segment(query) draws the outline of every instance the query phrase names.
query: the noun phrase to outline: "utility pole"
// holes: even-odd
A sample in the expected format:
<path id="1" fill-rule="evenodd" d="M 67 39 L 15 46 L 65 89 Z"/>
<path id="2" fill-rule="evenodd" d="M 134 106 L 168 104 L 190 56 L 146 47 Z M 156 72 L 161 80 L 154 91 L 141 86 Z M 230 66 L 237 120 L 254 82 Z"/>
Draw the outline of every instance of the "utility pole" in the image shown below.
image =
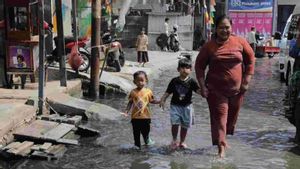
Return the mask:
<path id="1" fill-rule="evenodd" d="M 101 22 L 101 0 L 92 0 L 92 28 L 91 47 L 92 48 L 91 55 L 91 65 L 90 84 L 89 93 L 91 98 L 96 99 L 99 93 L 99 72 L 100 64 L 99 66 L 100 50 L 100 45 L 101 39 L 100 35 L 101 27 L 100 28 Z"/>
<path id="2" fill-rule="evenodd" d="M 44 0 L 39 0 L 39 14 L 38 12 L 39 18 L 39 82 L 38 101 L 38 110 L 39 110 L 38 114 L 41 115 L 43 114 L 43 110 L 44 92 L 44 82 L 45 76 L 44 72 L 45 68 L 44 62 L 45 50 L 45 39 L 44 34 L 45 36 L 44 25 Z"/>
<path id="3" fill-rule="evenodd" d="M 60 58 L 60 64 L 59 62 L 60 70 L 60 86 L 62 86 L 66 87 L 67 85 L 66 78 L 67 80 L 66 66 L 65 49 L 64 31 L 63 28 L 62 10 L 62 0 L 55 0 L 56 9 L 57 27 L 58 34 L 57 38 L 58 38 L 57 54 Z"/>
<path id="4" fill-rule="evenodd" d="M 77 22 L 77 0 L 72 0 L 72 22 L 73 36 L 77 43 L 78 35 L 78 31 L 77 27 L 78 29 Z"/>

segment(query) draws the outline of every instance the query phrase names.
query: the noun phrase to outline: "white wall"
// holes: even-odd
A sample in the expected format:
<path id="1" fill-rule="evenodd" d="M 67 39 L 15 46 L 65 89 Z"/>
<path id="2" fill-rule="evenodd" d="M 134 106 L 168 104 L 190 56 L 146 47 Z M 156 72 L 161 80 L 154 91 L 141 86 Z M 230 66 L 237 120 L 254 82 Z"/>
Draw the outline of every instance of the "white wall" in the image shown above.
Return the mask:
<path id="1" fill-rule="evenodd" d="M 300 6 L 300 1 L 298 0 L 278 0 L 278 5 L 292 5 L 299 4 Z"/>

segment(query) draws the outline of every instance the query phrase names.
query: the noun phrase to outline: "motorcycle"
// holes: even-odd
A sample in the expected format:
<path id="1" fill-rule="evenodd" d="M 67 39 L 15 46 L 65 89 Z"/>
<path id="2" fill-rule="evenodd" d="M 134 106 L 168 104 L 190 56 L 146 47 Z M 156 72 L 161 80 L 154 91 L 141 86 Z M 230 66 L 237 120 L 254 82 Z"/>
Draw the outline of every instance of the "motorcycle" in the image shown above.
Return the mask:
<path id="1" fill-rule="evenodd" d="M 171 33 L 169 37 L 169 42 L 170 40 L 169 45 L 170 50 L 174 51 L 175 52 L 179 51 L 179 42 L 178 35 L 175 31 Z"/>
<path id="2" fill-rule="evenodd" d="M 120 72 L 122 67 L 125 65 L 125 57 L 124 52 L 123 52 L 121 43 L 115 39 L 112 39 L 110 33 L 105 33 L 102 37 L 103 44 L 106 46 L 106 50 L 105 54 L 106 60 L 105 58 L 106 64 L 106 66 L 112 67 L 117 71 L 115 72 Z"/>
<path id="3" fill-rule="evenodd" d="M 90 54 L 86 48 L 85 47 L 88 41 L 89 40 L 85 37 L 86 38 L 78 38 L 77 42 L 73 37 L 65 37 L 65 49 L 66 59 L 66 63 L 69 63 L 70 55 L 72 55 L 72 50 L 77 44 L 78 50 L 75 52 L 78 52 L 78 56 L 79 61 L 78 63 L 79 65 L 74 66 L 71 64 L 70 64 L 72 68 L 81 72 L 84 72 L 88 70 L 90 66 Z M 58 37 L 55 37 L 54 40 L 55 48 L 51 53 L 51 55 L 47 55 L 46 58 L 47 64 L 50 65 L 54 63 L 55 62 L 60 62 L 60 57 L 62 56 L 58 56 L 58 51 L 57 47 L 58 43 Z M 52 28 L 50 25 L 48 29 L 49 33 L 52 33 Z"/>

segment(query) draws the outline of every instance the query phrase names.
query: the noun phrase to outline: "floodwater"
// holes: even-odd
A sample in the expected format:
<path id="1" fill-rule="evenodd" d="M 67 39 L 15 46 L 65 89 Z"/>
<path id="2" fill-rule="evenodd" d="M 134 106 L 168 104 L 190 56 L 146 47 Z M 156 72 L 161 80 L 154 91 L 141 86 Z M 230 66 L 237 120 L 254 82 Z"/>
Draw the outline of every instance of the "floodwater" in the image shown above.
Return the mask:
<path id="1" fill-rule="evenodd" d="M 140 151 L 132 149 L 133 141 L 130 119 L 123 118 L 115 122 L 109 122 L 89 121 L 88 125 L 101 131 L 101 136 L 94 138 L 85 138 L 80 140 L 81 146 L 71 146 L 61 159 L 54 161 L 22 160 L 6 162 L 0 160 L 0 168 L 2 168 L 51 169 L 62 168 L 67 169 L 92 168 L 115 169 L 123 168 L 136 169 L 235 169 L 284 169 L 282 168 L 293 169 L 300 168 L 300 151 L 292 141 L 295 131 L 294 127 L 283 117 L 283 102 L 284 92 L 286 87 L 279 82 L 279 75 L 277 71 L 276 58 L 271 59 L 267 58 L 257 58 L 256 73 L 250 85 L 250 88 L 246 96 L 243 108 L 240 112 L 237 129 L 234 136 L 227 136 L 230 147 L 226 154 L 226 158 L 221 160 L 216 157 L 217 147 L 211 146 L 210 129 L 208 107 L 206 101 L 196 94 L 194 96 L 194 106 L 196 118 L 195 123 L 189 131 L 186 142 L 189 148 L 185 150 L 171 151 L 168 147 L 171 140 L 170 124 L 168 110 L 168 105 L 166 111 L 162 111 L 156 104 L 152 106 L 153 115 L 151 133 L 151 137 L 156 142 L 154 146 L 150 147 L 145 147 Z M 170 79 L 178 74 L 175 66 L 163 72 L 159 79 L 151 80 L 150 86 L 153 90 L 156 97 L 158 98 L 162 96 Z M 121 111 L 125 109 L 127 99 L 114 96 L 106 96 L 105 100 L 100 98 L 99 102 L 107 104 Z"/>

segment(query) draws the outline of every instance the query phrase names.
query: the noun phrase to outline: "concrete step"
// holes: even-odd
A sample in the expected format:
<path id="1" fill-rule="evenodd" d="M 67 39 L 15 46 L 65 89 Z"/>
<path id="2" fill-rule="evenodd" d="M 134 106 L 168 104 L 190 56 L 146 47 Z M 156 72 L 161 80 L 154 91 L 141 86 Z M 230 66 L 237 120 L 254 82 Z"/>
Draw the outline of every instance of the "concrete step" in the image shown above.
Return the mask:
<path id="1" fill-rule="evenodd" d="M 1 104 L 0 107 L 0 144 L 5 145 L 11 141 L 13 140 L 12 132 L 18 128 L 32 121 L 36 116 L 36 109 L 32 106 L 27 105 L 19 103 L 15 104 Z"/>

